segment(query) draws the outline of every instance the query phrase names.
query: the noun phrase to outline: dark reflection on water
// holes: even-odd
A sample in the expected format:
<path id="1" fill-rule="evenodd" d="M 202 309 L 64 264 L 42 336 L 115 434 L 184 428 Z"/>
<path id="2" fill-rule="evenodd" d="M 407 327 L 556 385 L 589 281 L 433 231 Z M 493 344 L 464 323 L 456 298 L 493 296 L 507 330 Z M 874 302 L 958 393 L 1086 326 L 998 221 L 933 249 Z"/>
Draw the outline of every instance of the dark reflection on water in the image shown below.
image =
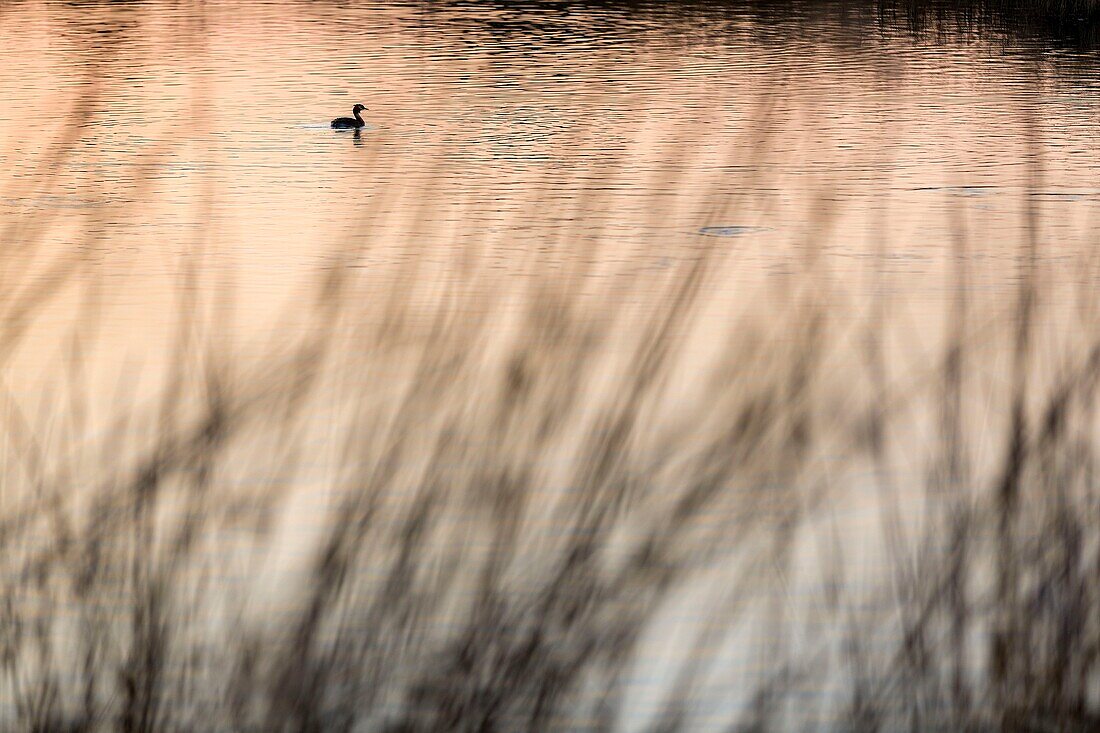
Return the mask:
<path id="1" fill-rule="evenodd" d="M 685 32 L 689 26 L 706 26 L 708 32 L 734 31 L 739 26 L 751 25 L 761 38 L 778 32 L 790 37 L 809 35 L 860 44 L 866 34 L 906 32 L 918 37 L 943 39 L 950 36 L 976 37 L 998 35 L 1036 41 L 1039 45 L 1084 50 L 1095 48 L 1100 36 L 1100 12 L 1087 0 L 1063 3 L 971 0 L 952 2 L 941 0 L 892 0 L 845 2 L 836 0 L 720 1 L 679 0 L 671 3 L 640 0 L 580 0 L 560 2 L 454 1 L 432 3 L 425 12 L 446 14 L 455 19 L 464 13 L 472 24 L 481 23 L 501 32 L 552 34 L 567 27 L 573 40 L 628 33 L 642 24 L 658 24 L 668 32 L 675 28 Z M 571 21 L 584 18 L 583 29 Z"/>

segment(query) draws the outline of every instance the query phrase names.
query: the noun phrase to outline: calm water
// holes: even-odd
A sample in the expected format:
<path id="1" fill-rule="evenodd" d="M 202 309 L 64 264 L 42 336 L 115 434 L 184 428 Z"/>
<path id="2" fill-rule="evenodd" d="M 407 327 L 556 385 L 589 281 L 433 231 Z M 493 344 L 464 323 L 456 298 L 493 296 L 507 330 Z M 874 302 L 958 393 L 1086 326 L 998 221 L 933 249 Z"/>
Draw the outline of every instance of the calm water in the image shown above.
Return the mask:
<path id="1" fill-rule="evenodd" d="M 595 259 L 595 266 L 643 271 L 666 267 L 705 243 L 738 251 L 737 277 L 751 282 L 785 273 L 810 249 L 856 291 L 884 286 L 920 301 L 941 298 L 952 227 L 967 227 L 974 288 L 995 293 L 1012 281 L 1028 201 L 1038 207 L 1051 282 L 1079 279 L 1078 255 L 1091 244 L 1100 198 L 1100 66 L 1098 57 L 946 26 L 917 33 L 865 10 L 792 2 L 782 14 L 755 13 L 733 2 L 712 7 L 539 3 L 149 3 L 123 4 L 10 3 L 0 14 L 0 220 L 6 228 L 9 278 L 58 277 L 51 265 L 75 255 L 84 269 L 61 290 L 25 350 L 40 354 L 82 301 L 81 279 L 98 278 L 104 339 L 145 350 L 161 342 L 175 306 L 183 254 L 199 252 L 203 275 L 189 286 L 239 292 L 235 330 L 243 340 L 256 334 L 326 266 L 335 244 L 368 239 L 373 247 L 353 265 L 383 273 L 414 251 L 431 281 L 470 250 L 516 278 L 542 277 L 530 253 L 552 251 L 554 266 Z M 366 103 L 368 126 L 359 135 L 327 129 L 328 120 Z M 1042 155 L 1045 176 L 1029 181 L 1028 156 Z M 874 282 L 867 277 L 871 257 L 883 266 Z M 30 257 L 18 248 L 31 240 L 42 243 Z"/>

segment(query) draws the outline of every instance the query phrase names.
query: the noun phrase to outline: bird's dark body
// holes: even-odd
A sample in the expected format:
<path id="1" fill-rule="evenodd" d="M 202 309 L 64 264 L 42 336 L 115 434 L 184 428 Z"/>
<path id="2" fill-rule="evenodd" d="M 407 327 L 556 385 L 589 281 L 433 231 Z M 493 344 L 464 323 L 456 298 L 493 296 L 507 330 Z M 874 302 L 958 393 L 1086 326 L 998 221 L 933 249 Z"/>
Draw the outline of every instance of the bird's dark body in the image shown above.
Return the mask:
<path id="1" fill-rule="evenodd" d="M 332 120 L 331 124 L 331 128 L 336 129 L 357 129 L 362 128 L 365 124 L 364 120 L 360 117 L 360 112 L 366 108 L 360 104 L 356 104 L 353 108 L 353 113 L 354 117 L 342 117 Z"/>

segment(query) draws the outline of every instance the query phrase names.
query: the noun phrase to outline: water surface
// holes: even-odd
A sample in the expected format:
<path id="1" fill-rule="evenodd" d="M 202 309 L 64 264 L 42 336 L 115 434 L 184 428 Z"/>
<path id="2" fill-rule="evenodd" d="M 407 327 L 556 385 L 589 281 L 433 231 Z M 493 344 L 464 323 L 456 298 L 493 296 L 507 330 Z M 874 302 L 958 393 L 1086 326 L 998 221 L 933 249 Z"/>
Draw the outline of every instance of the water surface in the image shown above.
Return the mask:
<path id="1" fill-rule="evenodd" d="M 498 389 L 494 359 L 508 355 L 519 324 L 562 316 L 565 337 L 548 326 L 525 354 L 573 355 L 569 364 L 506 363 L 509 388 L 522 393 L 530 371 L 553 385 L 578 362 L 603 374 L 567 348 L 579 321 L 612 322 L 609 351 L 628 349 L 647 321 L 610 312 L 676 312 L 676 289 L 663 286 L 705 253 L 716 253 L 703 305 L 661 333 L 676 342 L 666 391 L 639 409 L 638 444 L 660 435 L 713 437 L 699 418 L 760 388 L 763 402 L 797 388 L 797 349 L 830 317 L 821 383 L 785 409 L 824 413 L 809 474 L 843 485 L 858 501 L 829 508 L 862 528 L 883 475 L 852 459 L 844 440 L 880 383 L 853 367 L 882 352 L 892 403 L 884 405 L 902 483 L 923 481 L 917 449 L 936 443 L 931 407 L 904 412 L 940 363 L 939 344 L 965 300 L 972 343 L 974 447 L 1000 431 L 1006 410 L 988 395 L 1007 380 L 1010 325 L 1023 276 L 1039 278 L 1036 361 L 1078 342 L 1090 315 L 1080 296 L 1092 290 L 1100 197 L 1100 56 L 1053 41 L 954 21 L 920 25 L 863 4 L 793 1 L 781 5 L 582 2 L 183 3 L 153 0 L 139 4 L 22 2 L 0 8 L 0 320 L 0 356 L 7 391 L 5 456 L 27 453 L 12 425 L 28 423 L 50 452 L 88 427 L 54 387 L 65 380 L 82 385 L 97 429 L 161 384 L 195 342 L 258 361 L 338 319 L 320 307 L 316 284 L 348 274 L 342 368 L 299 432 L 300 535 L 316 525 L 311 509 L 343 491 L 341 427 L 357 418 L 389 440 L 382 420 L 415 376 L 449 399 L 409 418 L 402 491 L 416 487 L 419 454 L 447 444 L 446 418 L 479 425 L 481 403 L 509 402 L 495 392 L 471 396 L 460 379 Z M 528 456 L 509 432 L 461 435 L 471 456 L 501 440 L 503 458 L 538 467 L 530 488 L 582 504 L 559 475 L 588 446 L 571 443 L 587 426 L 579 417 L 575 431 L 545 455 Z M 285 478 L 268 464 L 287 435 L 270 419 L 271 431 L 223 453 L 226 486 L 277 494 Z M 462 350 L 491 365 L 453 376 L 430 347 L 490 313 L 493 326 Z M 722 375 L 756 359 L 766 367 L 746 383 L 708 381 L 707 360 L 741 336 L 747 346 Z M 669 674 L 660 660 L 633 677 L 630 712 L 643 721 Z M 355 133 L 327 127 L 361 101 L 369 125 Z M 765 495 L 803 479 L 768 466 Z M 306 551 L 285 542 L 266 561 L 280 568 Z M 728 515 L 716 512 L 699 532 L 720 528 L 742 509 L 734 494 Z M 699 622 L 691 609 L 653 625 L 658 631 Z M 476 470 L 443 450 L 458 484 Z M 490 541 L 472 531 L 459 548 L 480 553 Z M 386 338 L 359 344 L 363 324 L 378 326 Z M 402 362 L 400 349 L 420 338 L 429 346 Z M 676 473 L 664 472 L 639 476 L 674 487 Z M 92 456 L 128 455 L 123 440 Z M 998 455 L 976 449 L 978 473 Z M 455 508 L 458 538 L 470 505 Z M 429 326 L 399 317 L 422 311 Z M 364 440 L 366 455 L 389 445 Z M 694 459 L 694 445 L 669 463 Z"/>
<path id="2" fill-rule="evenodd" d="M 1025 207 L 1036 206 L 1043 218 L 1044 251 L 1055 283 L 1075 278 L 1074 257 L 1089 246 L 1100 199 L 1100 71 L 1095 55 L 1006 37 L 941 28 L 920 32 L 865 8 L 789 2 L 781 14 L 739 5 L 556 3 L 493 4 L 144 3 L 123 5 L 35 2 L 10 5 L 0 17 L 0 140 L 0 212 L 11 248 L 32 235 L 43 240 L 35 260 L 17 264 L 29 273 L 74 249 L 87 248 L 94 272 L 106 283 L 103 337 L 145 349 L 159 341 L 185 253 L 202 251 L 204 289 L 232 285 L 239 293 L 237 334 L 254 334 L 326 264 L 334 246 L 359 237 L 374 245 L 357 265 L 383 272 L 401 256 L 387 245 L 418 239 L 418 256 L 444 269 L 458 250 L 473 249 L 516 278 L 538 278 L 529 253 L 552 249 L 561 264 L 592 257 L 608 269 L 665 267 L 701 245 L 700 236 L 741 252 L 737 276 L 750 283 L 783 274 L 807 247 L 825 255 L 825 267 L 858 288 L 867 286 L 868 260 L 881 256 L 886 276 L 872 285 L 917 298 L 938 298 L 953 225 L 974 231 L 968 255 L 980 264 L 975 285 L 995 290 L 1012 281 Z M 358 135 L 328 130 L 327 121 L 362 101 L 370 125 Z M 1028 156 L 1043 155 L 1043 180 L 1029 179 Z M 53 327 L 71 323 L 71 308 L 56 307 L 49 318 Z M 78 302 L 72 287 L 61 298 Z"/>

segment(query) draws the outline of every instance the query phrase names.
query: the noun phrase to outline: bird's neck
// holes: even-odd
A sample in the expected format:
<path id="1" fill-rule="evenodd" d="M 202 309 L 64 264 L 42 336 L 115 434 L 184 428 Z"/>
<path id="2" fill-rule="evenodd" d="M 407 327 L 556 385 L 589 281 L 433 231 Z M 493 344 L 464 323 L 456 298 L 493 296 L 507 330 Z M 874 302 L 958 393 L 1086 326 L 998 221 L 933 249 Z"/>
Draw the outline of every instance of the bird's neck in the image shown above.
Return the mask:
<path id="1" fill-rule="evenodd" d="M 361 111 L 357 109 L 356 108 L 353 112 L 355 118 L 359 123 L 363 123 L 363 121 L 361 117 Z"/>

